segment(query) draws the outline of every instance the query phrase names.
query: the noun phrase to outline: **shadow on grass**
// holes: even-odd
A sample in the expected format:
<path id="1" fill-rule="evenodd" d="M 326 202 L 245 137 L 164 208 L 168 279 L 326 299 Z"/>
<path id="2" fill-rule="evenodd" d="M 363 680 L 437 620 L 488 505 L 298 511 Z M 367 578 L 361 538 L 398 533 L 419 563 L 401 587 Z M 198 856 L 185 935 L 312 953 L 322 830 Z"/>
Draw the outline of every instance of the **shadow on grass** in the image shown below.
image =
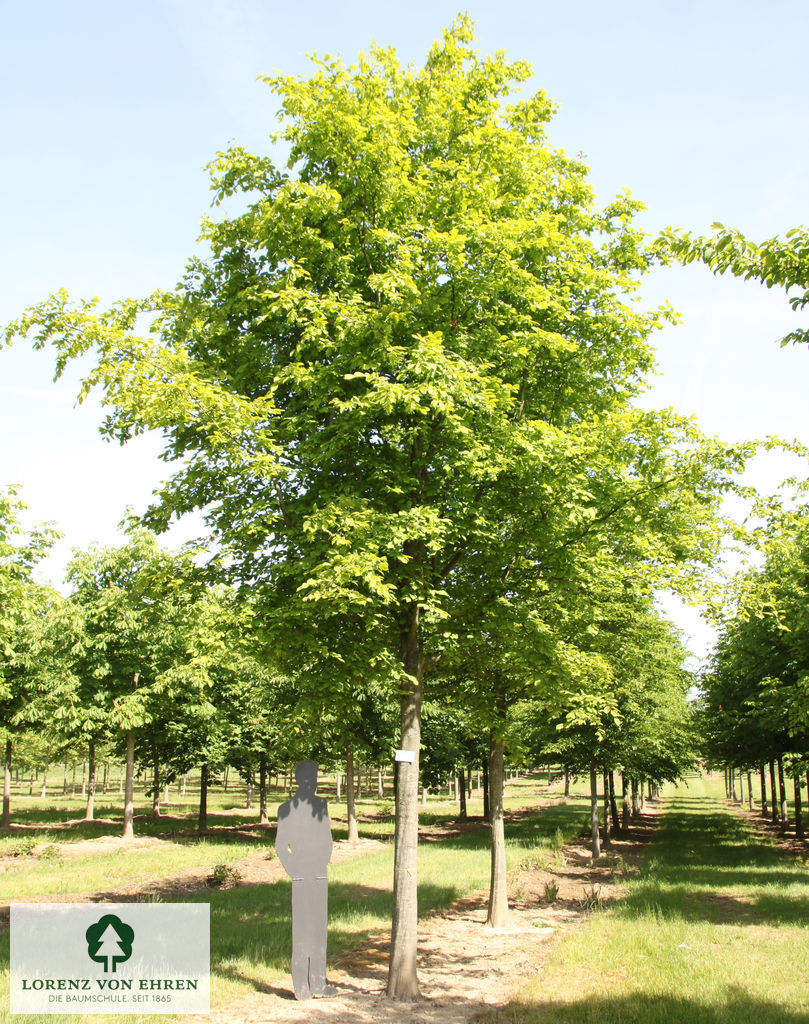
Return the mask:
<path id="1" fill-rule="evenodd" d="M 481 1024 L 594 1024 L 751 1024 L 809 1024 L 809 1011 L 792 1011 L 777 1003 L 754 998 L 737 986 L 729 986 L 725 994 L 725 1000 L 720 1006 L 710 1005 L 691 999 L 638 993 L 617 997 L 596 997 L 564 1003 L 538 1002 L 530 1004 L 512 1004 L 506 1011 L 478 1018 Z M 340 1018 L 347 1024 L 351 1024 L 352 1018 L 348 1016 Z"/>
<path id="2" fill-rule="evenodd" d="M 649 859 L 641 877 L 617 910 L 621 916 L 636 917 L 649 914 L 666 918 L 724 924 L 777 925 L 804 922 L 809 916 L 809 871 L 789 853 L 756 836 L 746 822 L 731 811 L 718 810 L 715 802 L 706 798 L 677 796 L 664 816 L 649 852 Z M 783 893 L 785 887 L 802 887 L 804 892 Z"/>
<path id="3" fill-rule="evenodd" d="M 266 971 L 288 973 L 291 959 L 291 883 L 287 879 L 272 884 L 253 886 L 191 897 L 195 901 L 209 902 L 211 910 L 211 970 L 224 978 L 248 984 L 256 990 L 286 995 L 286 987 L 277 988 L 272 977 L 267 978 Z M 388 933 L 392 912 L 392 893 L 389 887 L 375 887 L 352 883 L 331 882 L 329 886 L 329 913 L 328 956 L 330 964 L 359 942 L 367 941 L 372 934 Z M 419 888 L 419 915 L 450 905 L 460 894 L 460 890 L 451 885 L 422 884 Z"/>

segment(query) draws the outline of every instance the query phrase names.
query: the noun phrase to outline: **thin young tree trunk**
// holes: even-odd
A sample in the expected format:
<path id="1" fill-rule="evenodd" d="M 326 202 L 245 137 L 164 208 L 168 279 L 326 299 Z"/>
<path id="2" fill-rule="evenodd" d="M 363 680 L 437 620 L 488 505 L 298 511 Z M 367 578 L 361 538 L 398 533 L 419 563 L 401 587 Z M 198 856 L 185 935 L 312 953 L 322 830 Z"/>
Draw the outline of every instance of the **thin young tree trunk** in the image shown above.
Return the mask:
<path id="1" fill-rule="evenodd" d="M 63 763 L 63 788 L 62 793 L 65 797 L 67 793 L 68 783 L 68 778 L 67 763 Z"/>
<path id="2" fill-rule="evenodd" d="M 622 786 L 622 802 L 621 819 L 622 829 L 625 833 L 629 827 L 630 815 L 631 811 L 627 783 L 627 777 L 625 772 L 621 772 Z"/>
<path id="3" fill-rule="evenodd" d="M 419 639 L 419 606 L 415 603 L 409 607 L 407 626 L 402 635 L 402 649 L 405 691 L 401 700 L 400 750 L 413 753 L 413 761 L 396 761 L 396 811 L 392 933 L 389 971 L 386 992 L 390 999 L 411 1001 L 419 998 L 419 989 L 416 964 L 417 947 L 418 887 L 417 865 L 419 761 L 424 664 Z"/>
<path id="4" fill-rule="evenodd" d="M 2 819 L 0 819 L 0 826 L 4 828 L 10 828 L 11 773 L 12 763 L 12 740 L 8 736 L 5 743 L 4 762 L 4 775 L 3 798 Z"/>
<path id="5" fill-rule="evenodd" d="M 564 773 L 564 794 L 567 798 L 570 794 L 570 774 L 569 769 L 565 766 Z"/>
<path id="6" fill-rule="evenodd" d="M 354 776 L 354 760 L 353 749 L 347 746 L 346 753 L 346 785 L 345 789 L 346 795 L 348 827 L 348 841 L 353 844 L 357 843 L 359 838 L 356 814 Z"/>
<path id="7" fill-rule="evenodd" d="M 483 799 L 483 816 L 486 823 L 491 821 L 490 797 L 489 776 L 489 763 L 487 757 L 483 763 L 482 767 Z"/>
<path id="8" fill-rule="evenodd" d="M 131 729 L 126 732 L 126 771 L 124 801 L 124 811 L 123 838 L 132 838 L 134 834 L 134 733 Z"/>
<path id="9" fill-rule="evenodd" d="M 640 778 L 639 782 L 640 810 L 642 814 L 645 810 L 645 804 L 646 800 L 645 795 L 645 780 L 641 779 Z"/>
<path id="10" fill-rule="evenodd" d="M 459 816 L 461 820 L 467 820 L 467 814 L 465 774 L 465 770 L 462 766 L 458 768 L 457 785 L 459 797 Z"/>
<path id="11" fill-rule="evenodd" d="M 778 819 L 778 806 L 775 771 L 775 763 L 771 760 L 769 764 L 771 799 L 771 814 L 772 822 L 776 823 Z"/>
<path id="12" fill-rule="evenodd" d="M 259 758 L 259 798 L 260 824 L 269 824 L 267 800 L 267 761 L 266 754 L 262 752 Z"/>
<path id="13" fill-rule="evenodd" d="M 802 818 L 801 791 L 801 778 L 800 773 L 796 772 L 793 779 L 794 783 L 794 813 L 796 838 L 803 839 L 804 833 Z"/>
<path id="14" fill-rule="evenodd" d="M 762 813 L 766 818 L 767 812 L 767 806 L 766 787 L 764 766 L 760 766 L 760 778 L 761 800 Z"/>
<path id="15" fill-rule="evenodd" d="M 379 800 L 384 799 L 384 784 L 382 767 L 378 766 L 377 774 L 378 792 L 378 796 Z"/>
<path id="16" fill-rule="evenodd" d="M 201 767 L 199 807 L 198 816 L 198 833 L 203 834 L 207 832 L 207 803 L 209 772 L 208 764 L 204 763 Z"/>
<path id="17" fill-rule="evenodd" d="M 247 779 L 246 809 L 250 810 L 253 808 L 254 786 L 254 771 L 253 770 L 252 765 L 248 768 Z"/>
<path id="18" fill-rule="evenodd" d="M 159 818 L 160 814 L 160 773 L 158 753 L 156 745 L 153 745 L 153 769 L 152 792 L 152 818 Z"/>
<path id="19" fill-rule="evenodd" d="M 71 795 L 71 798 L 75 798 L 76 792 L 76 762 L 73 760 L 72 765 Z"/>
<path id="20" fill-rule="evenodd" d="M 491 822 L 491 853 L 490 890 L 486 925 L 490 927 L 504 927 L 508 921 L 507 877 L 506 866 L 503 803 L 504 787 L 503 752 L 503 740 L 497 740 L 492 736 L 490 740 L 489 774 Z"/>
<path id="21" fill-rule="evenodd" d="M 748 770 L 747 775 L 748 806 L 748 810 L 752 810 L 754 805 L 754 801 L 752 783 L 752 773 Z"/>
<path id="22" fill-rule="evenodd" d="M 615 788 L 614 771 L 611 769 L 608 774 L 609 786 L 609 797 L 612 820 L 612 827 L 615 834 L 619 833 L 621 829 L 621 825 L 618 813 L 615 792 Z"/>
<path id="23" fill-rule="evenodd" d="M 599 829 L 598 778 L 594 760 L 590 765 L 590 792 L 591 814 L 591 850 L 593 863 L 597 864 L 600 859 L 601 851 Z"/>
<path id="24" fill-rule="evenodd" d="M 223 785 L 224 793 L 228 791 L 229 767 L 230 766 L 226 766 L 224 770 L 223 779 Z"/>
<path id="25" fill-rule="evenodd" d="M 49 765 L 46 763 L 43 770 L 43 775 L 41 788 L 40 793 L 40 797 L 42 798 L 46 797 L 47 793 L 47 776 Z"/>
<path id="26" fill-rule="evenodd" d="M 779 756 L 777 762 L 779 786 L 781 824 L 784 828 L 788 821 L 788 815 L 786 791 L 785 779 L 784 775 L 782 757 Z"/>
<path id="27" fill-rule="evenodd" d="M 95 740 L 91 738 L 88 742 L 88 775 L 87 798 L 85 817 L 86 822 L 94 820 L 94 800 L 96 784 Z"/>
<path id="28" fill-rule="evenodd" d="M 603 794 L 604 820 L 604 836 L 603 847 L 610 850 L 611 844 L 611 831 L 610 812 L 609 789 L 609 780 L 607 771 L 603 768 L 602 772 Z"/>

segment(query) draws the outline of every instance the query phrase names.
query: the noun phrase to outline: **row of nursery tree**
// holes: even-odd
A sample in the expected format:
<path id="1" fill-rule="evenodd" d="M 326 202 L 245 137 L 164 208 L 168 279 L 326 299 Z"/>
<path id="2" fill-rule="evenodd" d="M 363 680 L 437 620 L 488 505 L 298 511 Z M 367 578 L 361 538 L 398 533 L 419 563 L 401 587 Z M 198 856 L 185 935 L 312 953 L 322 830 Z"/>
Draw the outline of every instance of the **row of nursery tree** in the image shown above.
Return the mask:
<path id="1" fill-rule="evenodd" d="M 43 770 L 43 787 L 48 766 L 69 755 L 81 757 L 87 821 L 93 819 L 97 764 L 112 757 L 125 759 L 124 836 L 133 835 L 135 772 L 146 773 L 155 812 L 161 788 L 194 771 L 200 774 L 198 830 L 207 830 L 207 784 L 228 767 L 235 767 L 250 786 L 258 778 L 259 820 L 267 823 L 267 780 L 300 758 L 312 756 L 329 769 L 345 770 L 349 839 L 357 838 L 354 757 L 386 768 L 393 763 L 396 741 L 395 718 L 383 700 L 358 693 L 354 709 L 315 707 L 301 693 L 294 674 L 284 675 L 256 630 L 253 605 L 225 586 L 210 586 L 188 550 L 170 553 L 148 531 L 133 529 L 126 545 L 76 553 L 66 572 L 72 591 L 66 598 L 35 583 L 30 570 L 47 548 L 47 530 L 24 537 L 17 516 L 22 506 L 11 492 L 3 500 L 5 544 L 2 561 L 8 615 L 0 697 L 4 751 L 3 826 L 10 824 L 10 793 L 15 739 L 27 742 L 27 760 Z M 671 627 L 639 603 L 634 609 L 617 605 L 612 614 L 627 616 L 626 622 L 608 621 L 602 600 L 600 641 L 605 656 L 622 648 L 624 663 L 600 696 L 600 720 L 595 723 L 592 704 L 597 695 L 577 687 L 554 691 L 552 701 L 530 694 L 514 702 L 504 720 L 503 744 L 511 761 L 530 767 L 551 759 L 564 764 L 567 775 L 590 771 L 592 784 L 594 857 L 600 852 L 596 773 L 604 773 L 605 831 L 620 827 L 615 795 L 615 767 L 621 767 L 625 819 L 631 796 L 635 809 L 645 781 L 674 778 L 692 764 L 694 744 L 685 697 L 690 678 L 682 669 L 683 652 Z M 435 669 L 425 714 L 420 767 L 422 795 L 456 775 L 461 817 L 466 817 L 465 796 L 473 769 L 483 781 L 485 818 L 489 818 L 490 734 L 480 713 L 452 693 L 459 684 L 456 668 L 448 676 Z M 625 632 L 620 645 L 607 639 L 621 628 Z M 12 595 L 7 584 L 16 576 L 17 592 Z"/>
<path id="2" fill-rule="evenodd" d="M 108 410 L 103 432 L 121 443 L 146 430 L 161 432 L 173 472 L 142 520 L 155 531 L 197 509 L 207 522 L 213 550 L 198 586 L 188 557 L 161 556 L 142 535 L 126 549 L 152 551 L 148 570 L 127 569 L 120 553 L 87 553 L 75 562 L 58 638 L 83 666 L 52 685 L 52 716 L 67 730 L 114 729 L 133 757 L 139 744 L 167 743 L 161 765 L 218 754 L 218 691 L 245 755 L 344 748 L 395 721 L 396 803 L 394 906 L 388 996 L 416 998 L 418 784 L 441 745 L 421 742 L 453 717 L 487 753 L 492 841 L 491 924 L 501 924 L 507 910 L 502 801 L 504 748 L 532 749 L 597 778 L 620 769 L 628 780 L 675 777 L 692 758 L 682 646 L 655 609 L 655 594 L 665 587 L 693 600 L 720 551 L 724 527 L 718 509 L 754 446 L 721 444 L 675 413 L 635 407 L 654 364 L 649 338 L 672 314 L 635 302 L 640 276 L 682 246 L 707 259 L 704 240 L 650 240 L 633 222 L 642 205 L 625 193 L 599 205 L 581 161 L 551 147 L 546 130 L 555 106 L 544 92 L 514 97 L 532 73 L 527 63 L 475 52 L 471 21 L 462 16 L 432 48 L 421 69 L 402 68 L 393 50 L 375 46 L 350 67 L 326 56 L 308 79 L 277 75 L 266 80 L 280 101 L 285 165 L 233 145 L 210 164 L 214 202 L 224 213 L 204 221 L 201 246 L 176 288 L 103 308 L 60 292 L 22 315 L 5 334 L 55 349 L 58 373 L 75 357 L 87 368 L 82 395 L 97 387 Z M 4 701 L 13 700 L 17 666 L 3 673 Z M 149 662 L 130 656 L 130 636 L 149 649 Z M 734 239 L 715 248 L 738 256 L 742 242 Z"/>
<path id="3" fill-rule="evenodd" d="M 791 779 L 795 830 L 799 838 L 804 836 L 802 789 L 804 780 L 809 790 L 809 511 L 793 501 L 787 508 L 777 506 L 769 509 L 759 528 L 761 563 L 739 576 L 733 597 L 731 613 L 727 616 L 710 668 L 704 675 L 701 719 L 709 762 L 725 770 L 729 797 L 743 799 L 746 776 L 748 802 L 760 799 L 762 812 L 787 825 L 789 788 L 786 781 Z"/>

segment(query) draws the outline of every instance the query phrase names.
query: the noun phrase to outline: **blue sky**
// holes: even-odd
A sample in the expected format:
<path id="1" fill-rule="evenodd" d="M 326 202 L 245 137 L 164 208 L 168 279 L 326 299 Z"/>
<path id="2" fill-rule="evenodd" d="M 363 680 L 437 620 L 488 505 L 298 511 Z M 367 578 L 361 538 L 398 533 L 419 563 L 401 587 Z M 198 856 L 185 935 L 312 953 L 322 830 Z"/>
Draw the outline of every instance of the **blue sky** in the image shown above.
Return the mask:
<path id="1" fill-rule="evenodd" d="M 137 4 L 32 0 L 3 9 L 4 59 L 0 67 L 1 179 L 0 324 L 57 288 L 108 300 L 170 286 L 179 278 L 210 202 L 204 165 L 233 139 L 255 151 L 266 149 L 278 101 L 256 77 L 266 72 L 307 73 L 309 52 L 340 54 L 349 61 L 373 39 L 396 48 L 402 60 L 417 63 L 459 9 L 441 0 L 396 6 L 369 2 L 288 4 L 267 0 L 142 0 Z M 807 221 L 809 122 L 805 49 L 809 16 L 807 3 L 584 3 L 568 5 L 514 2 L 469 4 L 483 52 L 498 49 L 533 62 L 535 81 L 562 105 L 550 131 L 553 145 L 584 155 L 602 202 L 626 186 L 649 206 L 643 222 L 652 232 L 668 224 L 703 232 L 717 219 L 761 239 Z M 703 267 L 657 270 L 643 291 L 649 305 L 668 300 L 683 313 L 684 324 L 656 337 L 661 374 L 644 402 L 697 415 L 704 430 L 731 439 L 772 433 L 809 440 L 809 351 L 779 348 L 774 341 L 796 322 L 782 294 L 730 279 L 716 279 Z M 0 483 L 19 482 L 36 520 L 55 519 L 67 536 L 48 569 L 57 580 L 71 546 L 112 541 L 126 505 L 142 509 L 163 468 L 154 458 L 160 445 L 148 437 L 122 450 L 102 443 L 95 433 L 103 412 L 95 405 L 74 409 L 75 378 L 54 384 L 49 356 L 20 346 L 0 353 Z M 775 482 L 785 465 L 774 457 L 757 465 L 755 476 L 765 487 Z"/>

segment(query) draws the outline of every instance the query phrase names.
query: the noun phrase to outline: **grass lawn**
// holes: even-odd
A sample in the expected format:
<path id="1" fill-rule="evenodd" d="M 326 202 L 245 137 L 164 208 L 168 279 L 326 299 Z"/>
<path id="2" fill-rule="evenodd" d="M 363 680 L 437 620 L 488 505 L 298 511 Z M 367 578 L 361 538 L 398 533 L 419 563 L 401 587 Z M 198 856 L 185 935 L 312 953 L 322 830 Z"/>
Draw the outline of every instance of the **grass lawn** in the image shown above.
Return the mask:
<path id="1" fill-rule="evenodd" d="M 221 1005 L 250 992 L 281 985 L 288 988 L 291 944 L 290 883 L 286 880 L 270 885 L 246 886 L 182 897 L 211 904 L 212 1005 Z M 18 856 L 0 879 L 0 894 L 14 884 L 14 895 L 60 891 L 51 887 L 59 880 L 67 887 L 62 892 L 90 892 L 139 877 L 157 877 L 155 856 L 161 857 L 161 875 L 183 867 L 233 861 L 273 840 L 273 833 L 259 832 L 259 841 L 249 845 L 225 840 L 214 831 L 207 841 L 166 839 L 156 854 L 154 848 L 60 860 Z M 489 884 L 489 833 L 487 829 L 456 830 L 457 805 L 434 798 L 422 815 L 422 824 L 432 827 L 430 837 L 419 846 L 419 913 L 444 907 L 464 894 Z M 393 844 L 386 849 L 332 866 L 329 873 L 329 962 L 369 935 L 389 933 L 392 905 Z M 585 800 L 574 795 L 565 803 L 538 813 L 522 813 L 507 829 L 508 860 L 513 866 L 530 851 L 552 850 L 581 831 L 585 821 Z M 384 806 L 369 800 L 361 805 L 360 835 L 384 839 L 392 836 L 393 823 Z M 510 786 L 507 805 L 513 808 L 539 802 L 535 792 L 540 781 L 520 779 Z M 7 1020 L 9 935 L 0 933 L 0 1021 Z M 345 838 L 340 806 L 330 802 L 335 838 Z M 109 825 L 97 830 L 96 825 L 70 826 L 96 835 L 111 831 Z M 51 1017 L 20 1016 L 13 1019 L 49 1024 Z M 149 1017 L 114 1017 L 121 1024 Z M 48 830 L 50 841 L 62 839 L 58 829 Z M 56 815 L 55 824 L 63 823 L 64 810 L 47 812 Z M 480 813 L 472 802 L 469 814 Z M 257 814 L 245 821 L 255 825 Z M 93 1020 L 114 1020 L 94 1015 Z M 138 862 L 141 851 L 147 860 Z"/>
<path id="2" fill-rule="evenodd" d="M 725 805 L 722 779 L 697 780 L 672 791 L 641 877 L 631 884 L 629 897 L 617 906 L 599 913 L 560 942 L 547 969 L 524 987 L 508 1010 L 491 1019 L 528 1024 L 804 1024 L 809 1021 L 809 871 L 803 863 L 754 834 L 750 827 Z"/>

